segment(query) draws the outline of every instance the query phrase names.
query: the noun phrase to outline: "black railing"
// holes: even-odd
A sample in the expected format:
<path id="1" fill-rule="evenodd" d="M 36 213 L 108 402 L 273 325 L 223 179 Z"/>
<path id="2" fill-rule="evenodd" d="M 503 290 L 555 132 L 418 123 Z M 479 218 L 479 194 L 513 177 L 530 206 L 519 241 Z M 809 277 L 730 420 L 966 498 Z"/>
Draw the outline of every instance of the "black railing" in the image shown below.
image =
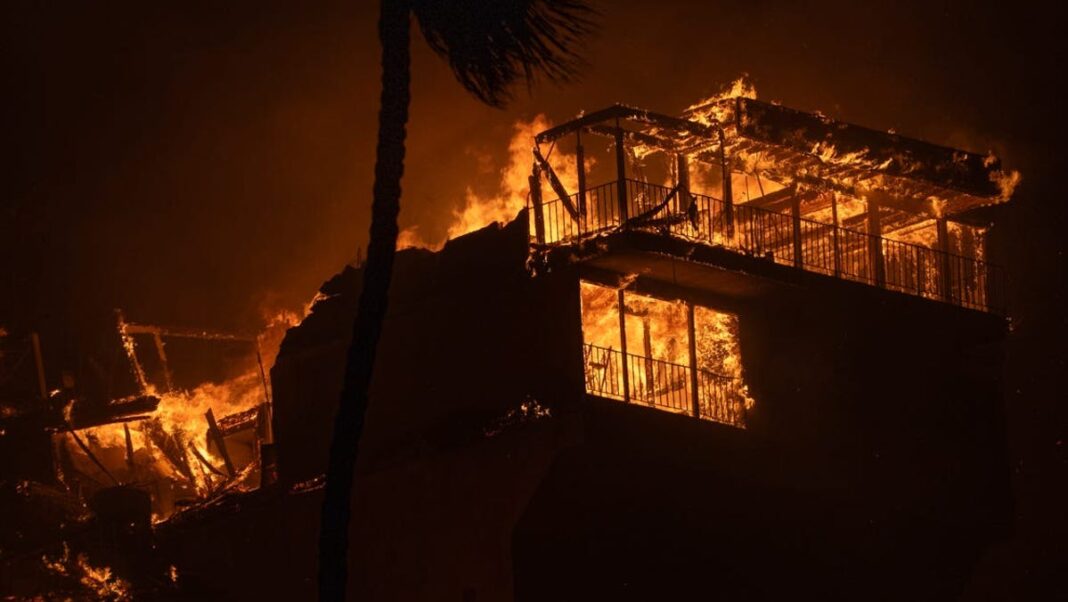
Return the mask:
<path id="1" fill-rule="evenodd" d="M 585 191 L 585 212 L 574 216 L 560 199 L 544 203 L 530 211 L 532 221 L 542 220 L 541 228 L 531 227 L 535 243 L 549 245 L 567 244 L 623 227 L 650 230 L 728 249 L 810 271 L 985 311 L 1003 313 L 1004 274 L 1000 268 L 978 259 L 957 255 L 921 245 L 908 243 L 749 205 L 728 205 L 720 199 L 697 193 L 677 193 L 661 208 L 672 191 L 668 187 L 627 179 L 625 188 L 627 203 L 620 204 L 618 182 L 610 182 Z M 578 193 L 569 196 L 570 206 L 577 210 L 581 206 Z"/>
<path id="2" fill-rule="evenodd" d="M 684 365 L 644 356 L 627 353 L 625 364 L 622 360 L 624 354 L 618 350 L 588 344 L 584 345 L 584 362 L 586 389 L 587 393 L 601 397 L 645 405 L 672 412 L 694 415 L 695 411 L 700 418 L 745 428 L 745 390 L 738 379 L 719 375 L 706 370 L 698 369 L 696 400 L 692 390 L 690 368 Z"/>

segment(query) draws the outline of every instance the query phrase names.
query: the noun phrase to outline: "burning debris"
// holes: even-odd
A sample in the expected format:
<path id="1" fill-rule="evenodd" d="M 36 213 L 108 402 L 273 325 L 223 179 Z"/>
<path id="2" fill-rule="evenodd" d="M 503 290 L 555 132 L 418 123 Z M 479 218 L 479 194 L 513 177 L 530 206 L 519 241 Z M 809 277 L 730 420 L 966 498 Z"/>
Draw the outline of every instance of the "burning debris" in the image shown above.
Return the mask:
<path id="1" fill-rule="evenodd" d="M 272 446 L 270 387 L 266 370 L 274 358 L 284 330 L 298 321 L 296 315 L 283 315 L 273 320 L 259 336 L 173 328 L 130 322 L 118 312 L 118 332 L 141 397 L 158 403 L 149 413 L 119 423 L 69 431 L 69 438 L 60 434 L 57 442 L 67 478 L 81 478 L 91 484 L 107 481 L 139 484 L 151 490 L 155 520 L 164 520 L 181 507 L 232 490 L 246 491 L 260 486 L 262 449 Z M 221 382 L 179 382 L 167 352 L 167 340 L 184 345 L 184 353 L 204 353 L 220 347 L 232 363 Z M 76 443 L 83 437 L 88 443 L 71 448 L 70 439 Z"/>

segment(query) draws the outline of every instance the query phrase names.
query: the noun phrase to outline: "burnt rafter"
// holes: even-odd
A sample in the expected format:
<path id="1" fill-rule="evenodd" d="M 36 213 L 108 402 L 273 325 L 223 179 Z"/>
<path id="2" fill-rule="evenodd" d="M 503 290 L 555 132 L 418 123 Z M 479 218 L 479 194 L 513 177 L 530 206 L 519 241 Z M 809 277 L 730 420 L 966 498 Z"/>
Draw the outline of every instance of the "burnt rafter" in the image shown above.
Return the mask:
<path id="1" fill-rule="evenodd" d="M 670 151 L 674 151 L 679 150 L 676 142 L 668 138 L 661 137 L 624 128 L 604 125 L 594 125 L 584 130 L 615 139 L 617 133 L 621 134 L 626 142 L 638 143 L 647 146 L 661 150 Z"/>
<path id="2" fill-rule="evenodd" d="M 615 120 L 630 121 L 649 126 L 653 126 L 670 135 L 713 138 L 720 129 L 718 123 L 707 125 L 698 122 L 623 105 L 617 104 L 607 108 L 593 112 L 542 132 L 534 138 L 538 144 L 554 141 L 566 135 L 582 129 L 590 129 L 594 126 Z"/>

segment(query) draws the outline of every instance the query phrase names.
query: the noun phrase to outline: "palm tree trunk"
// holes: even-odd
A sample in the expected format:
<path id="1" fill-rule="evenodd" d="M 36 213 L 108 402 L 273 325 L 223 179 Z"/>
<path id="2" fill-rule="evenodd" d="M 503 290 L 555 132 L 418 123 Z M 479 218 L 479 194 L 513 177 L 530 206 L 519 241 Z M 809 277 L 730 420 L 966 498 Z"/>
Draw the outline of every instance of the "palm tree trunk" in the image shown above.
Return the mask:
<path id="1" fill-rule="evenodd" d="M 331 442 L 322 510 L 319 545 L 319 600 L 337 602 L 344 600 L 347 580 L 348 533 L 355 464 L 369 398 L 369 390 L 377 348 L 386 312 L 398 233 L 397 221 L 405 154 L 406 123 L 408 118 L 410 70 L 410 13 L 408 0 L 382 0 L 380 6 L 379 33 L 382 52 L 382 84 L 370 237 L 364 269 L 364 278 L 347 359 L 342 390 Z"/>

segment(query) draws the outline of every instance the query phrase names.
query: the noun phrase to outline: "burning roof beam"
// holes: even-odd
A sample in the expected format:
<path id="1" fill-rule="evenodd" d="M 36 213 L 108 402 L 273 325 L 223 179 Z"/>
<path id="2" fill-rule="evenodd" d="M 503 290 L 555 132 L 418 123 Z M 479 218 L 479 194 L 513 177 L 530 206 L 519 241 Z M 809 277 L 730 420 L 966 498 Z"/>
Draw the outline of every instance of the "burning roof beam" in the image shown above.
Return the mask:
<path id="1" fill-rule="evenodd" d="M 536 143 L 540 144 L 554 141 L 568 134 L 607 122 L 618 120 L 634 122 L 663 129 L 668 133 L 678 136 L 685 136 L 689 135 L 713 139 L 720 129 L 718 124 L 707 125 L 697 122 L 618 104 L 612 106 L 583 116 L 542 132 L 535 137 Z"/>

